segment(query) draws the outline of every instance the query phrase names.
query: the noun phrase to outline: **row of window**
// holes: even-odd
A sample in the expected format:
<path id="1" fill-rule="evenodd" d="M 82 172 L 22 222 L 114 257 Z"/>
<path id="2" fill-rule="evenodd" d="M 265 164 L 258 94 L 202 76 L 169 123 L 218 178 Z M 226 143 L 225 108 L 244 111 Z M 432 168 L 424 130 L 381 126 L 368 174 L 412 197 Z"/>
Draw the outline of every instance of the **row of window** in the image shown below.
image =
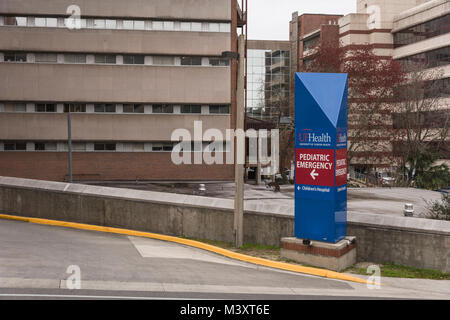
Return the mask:
<path id="1" fill-rule="evenodd" d="M 394 33 L 394 45 L 396 48 L 428 39 L 434 37 L 445 34 L 450 32 L 450 14 L 448 14 L 443 16 L 412 27 Z"/>
<path id="2" fill-rule="evenodd" d="M 96 54 L 92 55 L 86 54 L 68 54 L 46 53 L 5 52 L 3 52 L 3 62 L 57 63 L 69 63 L 84 64 L 88 63 L 103 64 L 116 64 L 161 65 L 201 66 L 229 66 L 230 62 L 229 59 L 210 57 L 184 56 L 180 57 L 170 56 L 157 56 L 135 55 Z M 61 58 L 57 58 L 59 54 Z"/>
<path id="3" fill-rule="evenodd" d="M 169 104 L 155 104 L 151 105 L 137 104 L 123 104 L 119 105 L 113 104 L 91 104 L 88 111 L 88 105 L 83 103 L 67 103 L 63 105 L 63 112 L 84 113 L 91 111 L 88 113 L 134 113 L 173 114 L 177 113 L 186 114 L 202 114 L 202 105 L 194 104 L 181 105 L 177 106 Z M 43 113 L 41 112 L 55 113 L 59 111 L 56 103 L 41 103 L 33 104 L 31 108 L 25 103 L 4 103 L 0 105 L 0 111 L 9 112 L 31 112 Z M 230 105 L 209 105 L 208 108 L 209 114 L 230 114 Z"/>
<path id="4" fill-rule="evenodd" d="M 410 65 L 417 65 L 423 67 L 430 68 L 444 66 L 450 64 L 450 46 L 422 53 L 414 55 L 399 59 L 406 68 Z"/>
<path id="5" fill-rule="evenodd" d="M 74 152 L 97 152 L 101 151 L 110 152 L 169 152 L 173 151 L 175 145 L 179 144 L 179 142 L 154 142 L 150 143 L 142 142 L 84 142 L 75 141 L 71 143 L 71 150 Z M 0 143 L 0 151 L 38 151 L 61 152 L 68 152 L 68 144 L 66 141 L 62 142 L 46 141 L 31 142 L 19 141 L 5 141 Z M 212 151 L 222 152 L 227 149 L 226 143 L 218 143 L 211 146 L 209 142 L 198 143 L 192 142 L 190 147 L 193 152 Z"/>
<path id="6" fill-rule="evenodd" d="M 450 97 L 450 78 L 443 78 L 441 79 L 427 81 L 423 83 L 420 89 L 423 94 L 425 98 L 445 98 Z M 405 92 L 407 93 L 409 92 L 402 89 L 405 89 L 401 87 L 396 89 L 396 96 L 403 97 Z M 414 90 L 418 90 L 415 87 Z"/>
<path id="7" fill-rule="evenodd" d="M 57 17 L 5 16 L 0 16 L 0 26 L 36 27 L 82 29 L 96 29 L 119 30 L 137 30 L 160 31 L 172 31 L 195 32 L 218 32 L 227 33 L 231 32 L 231 23 L 205 22 L 191 22 L 144 20 L 116 19 L 94 18 L 87 18 L 75 19 L 63 17 Z"/>
<path id="8" fill-rule="evenodd" d="M 29 143 L 20 141 L 18 142 L 13 141 L 11 142 L 3 142 L 3 151 L 59 151 L 61 152 L 68 151 L 68 144 L 65 142 L 61 143 L 55 142 L 33 142 Z M 72 142 L 71 146 L 73 152 L 94 151 L 118 151 L 117 143 L 105 142 L 95 142 L 91 143 L 79 142 Z M 121 143 L 122 151 L 145 151 L 145 143 Z M 155 144 L 151 144 L 151 147 L 146 149 L 149 151 L 172 151 L 173 147 L 173 143 L 159 143 Z"/>
<path id="9" fill-rule="evenodd" d="M 304 52 L 309 50 L 312 49 L 316 48 L 320 43 L 320 34 L 319 36 L 315 36 L 309 39 L 303 41 L 303 50 Z"/>
<path id="10" fill-rule="evenodd" d="M 445 78 L 441 79 L 432 81 L 429 87 L 428 86 L 429 89 L 425 92 L 425 96 L 430 98 L 437 97 L 450 97 L 450 78 Z"/>
<path id="11" fill-rule="evenodd" d="M 416 124 L 421 126 L 423 128 L 445 128 L 448 124 L 449 117 L 448 110 L 437 110 L 435 111 L 420 112 L 419 116 L 415 113 L 409 114 L 395 113 L 392 115 L 393 119 L 393 125 L 394 129 L 405 129 L 412 124 Z"/>

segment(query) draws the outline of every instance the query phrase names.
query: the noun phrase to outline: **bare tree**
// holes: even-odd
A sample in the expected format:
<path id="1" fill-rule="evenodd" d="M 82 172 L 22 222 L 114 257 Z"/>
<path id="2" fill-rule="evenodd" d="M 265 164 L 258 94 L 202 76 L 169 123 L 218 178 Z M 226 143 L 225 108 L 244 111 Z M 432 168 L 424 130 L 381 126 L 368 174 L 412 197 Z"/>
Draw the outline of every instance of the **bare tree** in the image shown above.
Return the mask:
<path id="1" fill-rule="evenodd" d="M 408 185 L 414 184 L 419 187 L 426 188 L 436 188 L 450 184 L 448 167 L 444 165 L 438 166 L 434 165 L 435 161 L 443 156 L 446 151 L 449 138 L 450 111 L 443 98 L 443 88 L 436 79 L 442 78 L 442 70 L 430 69 L 425 65 L 410 65 L 407 70 L 408 72 L 407 83 L 397 91 L 399 101 L 397 109 L 398 113 L 394 117 L 394 127 L 396 131 L 396 137 L 397 155 L 401 160 L 405 180 Z"/>

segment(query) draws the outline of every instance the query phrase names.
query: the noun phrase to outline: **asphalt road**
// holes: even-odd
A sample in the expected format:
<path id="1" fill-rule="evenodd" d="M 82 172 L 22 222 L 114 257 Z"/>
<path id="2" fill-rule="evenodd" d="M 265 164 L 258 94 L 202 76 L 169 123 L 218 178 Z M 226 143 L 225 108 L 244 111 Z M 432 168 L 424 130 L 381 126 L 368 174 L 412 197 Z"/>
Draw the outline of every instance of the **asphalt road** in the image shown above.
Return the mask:
<path id="1" fill-rule="evenodd" d="M 418 298 L 417 294 L 408 289 L 397 289 L 369 290 L 365 285 L 276 270 L 236 261 L 211 253 L 181 245 L 155 240 L 103 233 L 40 225 L 14 221 L 0 220 L 0 299 L 201 299 L 236 299 L 265 300 L 325 299 L 329 298 L 350 299 L 373 298 Z M 74 274 L 70 266 L 75 266 L 80 270 L 81 290 L 70 290 Z"/>

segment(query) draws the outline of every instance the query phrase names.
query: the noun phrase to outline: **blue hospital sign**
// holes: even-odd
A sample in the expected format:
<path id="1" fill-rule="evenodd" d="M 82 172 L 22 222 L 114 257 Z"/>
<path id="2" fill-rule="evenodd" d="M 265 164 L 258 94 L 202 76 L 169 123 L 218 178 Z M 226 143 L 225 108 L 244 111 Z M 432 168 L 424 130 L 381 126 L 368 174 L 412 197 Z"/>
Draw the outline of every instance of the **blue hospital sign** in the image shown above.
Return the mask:
<path id="1" fill-rule="evenodd" d="M 296 83 L 296 109 L 295 122 L 296 130 L 295 153 L 295 181 L 296 185 L 295 202 L 295 236 L 298 238 L 335 243 L 346 237 L 347 219 L 347 107 L 348 83 L 346 74 L 296 73 L 295 79 Z"/>

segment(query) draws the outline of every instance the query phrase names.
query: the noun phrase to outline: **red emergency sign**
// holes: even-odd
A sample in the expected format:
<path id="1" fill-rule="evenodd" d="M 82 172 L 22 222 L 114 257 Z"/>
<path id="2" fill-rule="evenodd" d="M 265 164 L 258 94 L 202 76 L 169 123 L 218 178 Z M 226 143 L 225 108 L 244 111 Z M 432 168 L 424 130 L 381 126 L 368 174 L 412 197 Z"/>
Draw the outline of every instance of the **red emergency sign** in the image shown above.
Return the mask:
<path id="1" fill-rule="evenodd" d="M 296 184 L 320 186 L 334 187 L 335 161 L 334 150 L 318 149 L 297 149 L 296 151 L 295 174 Z"/>
<path id="2" fill-rule="evenodd" d="M 347 183 L 347 149 L 340 149 L 336 150 L 336 172 L 335 176 L 336 186 L 337 187 L 348 184 Z"/>

